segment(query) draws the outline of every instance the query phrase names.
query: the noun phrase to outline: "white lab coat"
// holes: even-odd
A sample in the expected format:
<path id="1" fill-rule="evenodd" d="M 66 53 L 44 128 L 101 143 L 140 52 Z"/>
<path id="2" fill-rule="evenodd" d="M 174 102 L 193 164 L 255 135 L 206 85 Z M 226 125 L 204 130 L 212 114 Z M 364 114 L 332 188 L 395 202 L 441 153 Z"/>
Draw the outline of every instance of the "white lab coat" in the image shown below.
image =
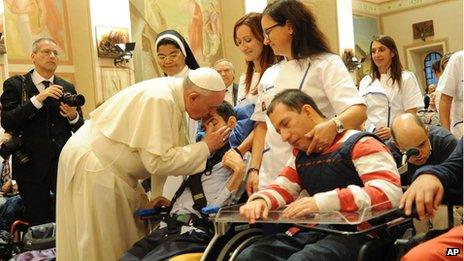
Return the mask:
<path id="1" fill-rule="evenodd" d="M 438 83 L 437 92 L 446 94 L 447 95 L 453 97 L 450 114 L 451 124 L 450 129 L 457 139 L 461 138 L 463 134 L 463 102 L 464 80 L 463 71 L 464 55 L 464 51 L 458 51 L 450 57 L 449 61 Z"/>
<path id="2" fill-rule="evenodd" d="M 410 109 L 421 109 L 424 107 L 423 98 L 419 85 L 415 76 L 412 72 L 406 71 L 402 71 L 402 83 L 401 88 L 398 83 L 392 84 L 391 74 L 381 74 L 380 80 L 376 79 L 372 82 L 371 76 L 365 76 L 361 81 L 359 91 L 361 95 L 365 98 L 367 105 L 367 114 L 368 118 L 366 122 L 366 129 L 370 129 L 384 127 L 390 127 L 394 118 Z M 375 95 L 378 98 L 373 99 Z"/>

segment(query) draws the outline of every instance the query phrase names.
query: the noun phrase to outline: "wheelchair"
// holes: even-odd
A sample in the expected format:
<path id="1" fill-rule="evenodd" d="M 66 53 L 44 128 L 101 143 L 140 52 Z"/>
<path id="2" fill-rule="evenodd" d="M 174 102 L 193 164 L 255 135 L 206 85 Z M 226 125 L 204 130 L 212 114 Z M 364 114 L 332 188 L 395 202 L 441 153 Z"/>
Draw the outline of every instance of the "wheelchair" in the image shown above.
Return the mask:
<path id="1" fill-rule="evenodd" d="M 214 219 L 215 229 L 215 234 L 203 255 L 201 261 L 217 260 L 221 261 L 228 260 L 234 260 L 240 253 L 243 250 L 258 240 L 263 236 L 263 231 L 259 227 L 260 223 L 291 224 L 301 229 L 308 231 L 316 231 L 328 234 L 350 237 L 361 235 L 369 235 L 373 238 L 363 245 L 358 254 L 358 260 L 399 260 L 402 253 L 395 248 L 395 242 L 399 239 L 403 239 L 404 236 L 408 237 L 415 233 L 411 217 L 405 217 L 403 211 L 397 208 L 389 209 L 381 206 L 381 204 L 356 212 L 316 212 L 304 218 L 298 219 L 287 219 L 283 217 L 281 210 L 270 211 L 267 220 L 257 220 L 257 225 L 249 225 L 239 214 L 239 206 L 235 206 L 223 208 L 218 212 Z"/>

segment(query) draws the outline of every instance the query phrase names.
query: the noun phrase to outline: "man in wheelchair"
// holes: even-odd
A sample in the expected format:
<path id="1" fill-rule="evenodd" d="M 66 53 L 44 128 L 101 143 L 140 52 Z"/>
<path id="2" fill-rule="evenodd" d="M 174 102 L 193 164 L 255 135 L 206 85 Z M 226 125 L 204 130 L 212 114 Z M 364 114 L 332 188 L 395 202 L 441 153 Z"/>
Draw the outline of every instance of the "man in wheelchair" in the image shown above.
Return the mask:
<path id="1" fill-rule="evenodd" d="M 167 206 L 168 210 L 159 229 L 155 229 L 151 234 L 139 241 L 123 256 L 121 260 L 164 260 L 170 257 L 184 253 L 201 252 L 205 249 L 212 237 L 214 228 L 208 217 L 201 212 L 201 208 L 208 206 L 221 206 L 229 204 L 237 198 L 235 194 L 242 183 L 245 167 L 242 157 L 237 150 L 231 150 L 230 142 L 213 154 L 207 161 L 205 171 L 188 177 L 177 191 L 171 201 L 162 197 L 155 199 L 155 207 Z M 237 121 L 234 110 L 228 102 L 224 102 L 217 109 L 216 114 L 202 120 L 202 126 L 206 133 L 214 131 L 224 126 L 234 129 Z"/>
<path id="2" fill-rule="evenodd" d="M 311 140 L 304 135 L 309 132 L 318 124 L 326 121 L 311 97 L 298 90 L 285 90 L 275 96 L 267 111 L 270 120 L 283 139 L 294 147 L 293 156 L 277 178 L 265 189 L 253 194 L 245 205 L 240 208 L 240 214 L 252 223 L 261 218 L 267 218 L 268 211 L 284 207 L 283 216 L 289 218 L 298 218 L 317 211 L 355 211 L 386 202 L 381 206 L 392 207 L 398 206 L 402 193 L 400 179 L 395 162 L 387 147 L 374 135 L 353 130 L 348 130 L 338 134 L 333 143 L 321 153 L 305 155 Z M 371 238 L 366 235 L 348 237 L 324 234 L 319 232 L 305 232 L 292 229 L 287 232 L 266 236 L 251 245 L 239 255 L 237 260 L 329 260 L 356 260 L 359 248 Z M 307 189 L 310 196 L 297 198 L 302 189 Z"/>
<path id="3" fill-rule="evenodd" d="M 445 160 L 442 164 L 433 166 L 428 165 L 418 169 L 413 176 L 413 181 L 410 187 L 404 194 L 400 203 L 400 208 L 404 208 L 406 214 L 410 216 L 412 207 L 415 204 L 418 215 L 422 220 L 426 214 L 433 216 L 440 203 L 443 201 L 454 204 L 462 205 L 463 201 L 463 140 L 461 137 L 456 147 L 447 160 Z M 461 225 L 453 228 L 444 234 L 417 246 L 407 253 L 402 260 L 463 260 L 463 226 Z"/>
<path id="4" fill-rule="evenodd" d="M 411 149 L 415 149 L 416 153 L 407 158 L 407 172 L 401 175 L 401 182 L 403 186 L 411 184 L 411 179 L 417 169 L 425 165 L 438 165 L 445 161 L 453 151 L 456 146 L 457 141 L 453 134 L 444 128 L 438 126 L 424 125 L 417 114 L 405 113 L 397 116 L 393 119 L 391 129 L 392 139 L 387 142 L 387 145 L 391 151 L 397 163 L 398 168 L 402 166 L 402 156 Z"/>

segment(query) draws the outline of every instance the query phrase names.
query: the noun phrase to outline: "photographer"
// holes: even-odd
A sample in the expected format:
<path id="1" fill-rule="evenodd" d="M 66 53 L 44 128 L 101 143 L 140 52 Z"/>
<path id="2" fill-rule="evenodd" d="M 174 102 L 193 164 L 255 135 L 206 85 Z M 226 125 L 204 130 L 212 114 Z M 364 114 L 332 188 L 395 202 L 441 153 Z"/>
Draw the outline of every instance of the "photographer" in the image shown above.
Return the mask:
<path id="1" fill-rule="evenodd" d="M 54 221 L 54 208 L 51 193 L 55 194 L 56 188 L 56 178 L 58 158 L 62 148 L 73 132 L 77 130 L 83 123 L 82 113 L 79 107 L 69 99 L 62 98 L 76 93 L 73 85 L 54 74 L 58 63 L 58 46 L 54 40 L 47 38 L 40 38 L 33 43 L 31 58 L 35 68 L 25 75 L 11 77 L 4 82 L 3 93 L 0 98 L 3 108 L 1 115 L 1 125 L 5 130 L 13 135 L 14 141 L 9 148 L 12 154 L 12 172 L 20 188 L 20 194 L 27 209 L 26 218 L 33 225 Z"/>

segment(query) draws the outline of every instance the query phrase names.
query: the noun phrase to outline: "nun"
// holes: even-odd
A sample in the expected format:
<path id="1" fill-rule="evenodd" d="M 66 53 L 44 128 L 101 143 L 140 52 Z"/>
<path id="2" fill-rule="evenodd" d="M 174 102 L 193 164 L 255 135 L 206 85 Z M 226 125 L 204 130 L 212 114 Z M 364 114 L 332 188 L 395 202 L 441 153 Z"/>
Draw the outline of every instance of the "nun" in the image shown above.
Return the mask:
<path id="1" fill-rule="evenodd" d="M 183 36 L 178 32 L 174 30 L 165 30 L 157 35 L 155 43 L 157 56 L 156 58 L 158 64 L 166 76 L 176 77 L 181 78 L 186 76 L 190 70 L 194 70 L 200 67 L 196 60 L 191 49 Z M 181 184 L 183 180 L 182 177 L 170 176 L 166 180 L 163 196 L 170 199 L 173 197 L 175 192 Z M 188 139 L 189 143 L 195 143 L 197 139 L 200 123 L 187 115 L 186 119 L 187 121 Z M 149 179 L 151 188 L 155 186 L 152 179 Z M 149 207 L 154 203 L 150 202 L 151 203 L 146 206 Z"/>
<path id="2" fill-rule="evenodd" d="M 157 55 L 156 59 L 158 64 L 163 71 L 166 76 L 179 77 L 183 77 L 188 74 L 189 70 L 193 70 L 199 68 L 199 66 L 188 44 L 184 38 L 181 34 L 174 30 L 167 30 L 159 33 L 155 42 L 156 49 Z"/>

